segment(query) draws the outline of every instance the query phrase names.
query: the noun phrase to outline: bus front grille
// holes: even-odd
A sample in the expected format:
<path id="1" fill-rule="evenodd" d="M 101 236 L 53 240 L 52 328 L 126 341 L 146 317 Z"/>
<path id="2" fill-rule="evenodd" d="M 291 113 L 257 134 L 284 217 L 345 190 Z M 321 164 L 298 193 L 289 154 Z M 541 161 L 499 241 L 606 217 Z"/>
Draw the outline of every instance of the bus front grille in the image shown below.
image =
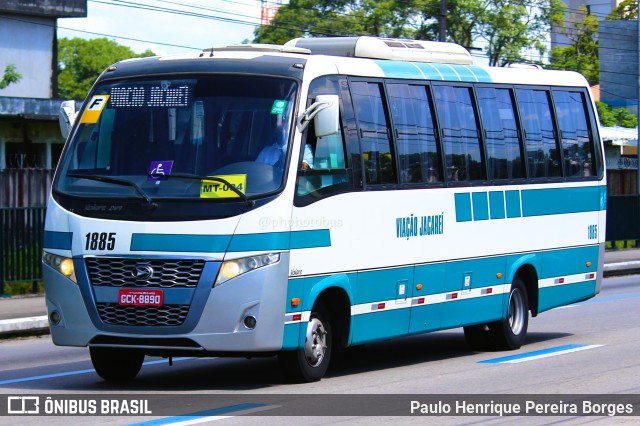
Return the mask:
<path id="1" fill-rule="evenodd" d="M 187 316 L 190 305 L 174 305 L 152 306 L 123 306 L 113 303 L 95 303 L 101 319 L 104 323 L 113 325 L 136 326 L 179 326 L 183 324 Z"/>
<path id="2" fill-rule="evenodd" d="M 119 287 L 126 286 L 172 288 L 196 288 L 206 261 L 199 259 L 148 259 L 96 257 L 85 259 L 91 284 L 95 286 L 110 286 Z"/>

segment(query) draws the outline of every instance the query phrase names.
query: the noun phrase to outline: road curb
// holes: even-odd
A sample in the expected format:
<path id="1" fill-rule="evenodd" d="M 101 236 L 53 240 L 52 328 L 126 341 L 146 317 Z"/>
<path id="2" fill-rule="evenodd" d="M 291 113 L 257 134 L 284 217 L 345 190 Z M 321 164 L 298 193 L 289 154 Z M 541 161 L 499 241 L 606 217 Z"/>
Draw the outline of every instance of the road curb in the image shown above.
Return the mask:
<path id="1" fill-rule="evenodd" d="M 604 265 L 603 270 L 604 276 L 607 277 L 623 275 L 630 275 L 640 273 L 640 261 L 626 261 L 628 262 L 609 263 Z"/>
<path id="2" fill-rule="evenodd" d="M 48 334 L 49 330 L 49 325 L 47 315 L 39 316 L 23 318 L 0 320 L 0 335 L 9 335 L 29 333 L 38 334 Z"/>

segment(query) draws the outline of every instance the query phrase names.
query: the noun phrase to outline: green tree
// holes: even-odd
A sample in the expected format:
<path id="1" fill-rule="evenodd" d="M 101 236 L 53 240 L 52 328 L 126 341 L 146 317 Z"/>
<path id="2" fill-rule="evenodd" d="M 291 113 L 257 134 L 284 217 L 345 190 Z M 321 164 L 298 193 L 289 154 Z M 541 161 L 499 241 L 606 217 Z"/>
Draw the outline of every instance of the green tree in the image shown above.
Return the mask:
<path id="1" fill-rule="evenodd" d="M 106 38 L 100 38 L 88 40 L 79 38 L 68 39 L 63 38 L 58 40 L 58 83 L 59 97 L 67 99 L 84 99 L 96 79 L 106 68 L 114 63 L 128 58 L 154 56 L 153 52 L 148 50 L 138 55 L 128 47 L 120 45 L 114 41 Z"/>
<path id="2" fill-rule="evenodd" d="M 598 101 L 596 103 L 597 110 L 601 125 L 609 127 L 618 126 L 628 128 L 633 128 L 638 126 L 638 119 L 637 115 L 630 113 L 625 107 L 614 108 L 602 102 Z"/>
<path id="3" fill-rule="evenodd" d="M 575 14 L 570 14 L 572 24 L 567 28 L 562 28 L 561 32 L 568 37 L 571 42 L 570 46 L 559 46 L 552 49 L 548 68 L 556 69 L 577 71 L 585 76 L 591 86 L 599 83 L 599 67 L 598 44 L 597 36 L 598 32 L 598 19 L 593 15 L 588 15 L 585 7 L 582 7 L 579 14 L 585 17 L 579 20 Z"/>
<path id="4" fill-rule="evenodd" d="M 299 37 L 362 35 L 409 38 L 432 40 L 437 39 L 441 0 L 293 0 L 288 4 L 280 7 L 271 25 L 258 27 L 255 32 L 255 42 L 280 44 L 292 38 Z M 510 62 L 522 61 L 521 51 L 525 48 L 534 48 L 541 54 L 545 52 L 546 40 L 552 21 L 562 14 L 565 8 L 561 0 L 455 0 L 449 0 L 447 15 L 447 40 L 457 43 L 469 48 L 478 40 L 484 40 L 491 65 L 503 65 Z"/>
<path id="5" fill-rule="evenodd" d="M 638 19 L 638 0 L 623 0 L 617 7 L 612 10 L 606 19 L 609 20 L 629 20 Z"/>
<path id="6" fill-rule="evenodd" d="M 14 64 L 8 64 L 5 68 L 2 78 L 0 81 L 0 90 L 5 88 L 11 84 L 19 81 L 23 77 L 19 72 L 18 73 Z"/>

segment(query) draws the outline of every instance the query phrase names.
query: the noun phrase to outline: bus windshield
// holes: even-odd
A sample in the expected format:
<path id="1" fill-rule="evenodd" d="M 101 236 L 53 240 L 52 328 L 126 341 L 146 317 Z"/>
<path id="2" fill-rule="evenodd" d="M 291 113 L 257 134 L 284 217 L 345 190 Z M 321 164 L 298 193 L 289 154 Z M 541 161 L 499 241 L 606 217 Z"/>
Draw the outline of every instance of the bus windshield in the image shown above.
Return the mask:
<path id="1" fill-rule="evenodd" d="M 54 186 L 57 192 L 76 197 L 125 198 L 140 197 L 148 201 L 161 199 L 225 201 L 237 201 L 274 192 L 281 186 L 297 85 L 293 80 L 279 78 L 213 75 L 191 77 L 140 79 L 106 81 L 96 87 L 78 118 L 79 124 L 62 160 L 61 171 Z"/>

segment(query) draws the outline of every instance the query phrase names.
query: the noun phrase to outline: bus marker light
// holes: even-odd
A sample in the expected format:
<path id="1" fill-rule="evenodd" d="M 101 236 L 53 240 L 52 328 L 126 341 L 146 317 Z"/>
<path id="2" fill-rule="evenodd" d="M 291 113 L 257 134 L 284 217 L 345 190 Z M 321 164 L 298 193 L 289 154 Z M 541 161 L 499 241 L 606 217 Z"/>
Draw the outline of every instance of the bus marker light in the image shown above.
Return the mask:
<path id="1" fill-rule="evenodd" d="M 589 261 L 587 261 L 586 264 L 587 267 L 591 267 L 592 263 Z"/>
<path id="2" fill-rule="evenodd" d="M 586 274 L 585 277 L 587 279 L 593 279 L 595 278 L 595 274 L 593 273 L 589 273 L 591 274 Z"/>
<path id="3" fill-rule="evenodd" d="M 296 307 L 300 305 L 300 298 L 292 298 L 291 301 L 291 305 L 294 307 Z"/>
<path id="4" fill-rule="evenodd" d="M 416 287 L 417 290 L 421 290 L 423 287 L 423 285 L 421 284 L 417 284 Z"/>
<path id="5" fill-rule="evenodd" d="M 424 298 L 419 298 L 417 303 L 420 304 L 424 304 L 425 300 Z"/>
<path id="6" fill-rule="evenodd" d="M 502 272 L 501 274 L 500 272 L 496 274 L 496 276 L 498 279 L 502 278 L 503 274 L 502 276 Z"/>
<path id="7" fill-rule="evenodd" d="M 385 303 L 378 303 L 377 308 L 378 309 L 384 309 L 385 307 Z"/>
<path id="8" fill-rule="evenodd" d="M 492 294 L 492 288 L 487 288 L 486 290 L 486 294 Z"/>
<path id="9" fill-rule="evenodd" d="M 292 320 L 295 321 L 301 321 L 302 317 L 302 314 L 295 314 L 294 316 L 293 314 Z"/>

